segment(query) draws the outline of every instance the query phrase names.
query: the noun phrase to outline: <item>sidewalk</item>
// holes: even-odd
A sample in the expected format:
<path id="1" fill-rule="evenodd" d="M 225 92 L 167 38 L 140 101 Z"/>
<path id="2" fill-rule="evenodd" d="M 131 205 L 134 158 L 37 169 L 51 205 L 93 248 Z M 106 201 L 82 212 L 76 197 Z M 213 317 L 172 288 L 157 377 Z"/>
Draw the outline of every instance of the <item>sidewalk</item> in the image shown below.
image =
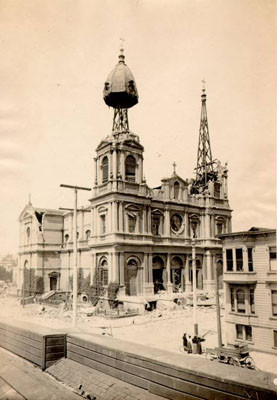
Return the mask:
<path id="1" fill-rule="evenodd" d="M 74 388 L 78 388 L 81 383 L 83 390 L 91 395 L 91 398 L 96 397 L 96 400 L 167 400 L 163 397 L 158 396 L 138 387 L 110 376 L 69 359 L 66 358 L 59 361 L 47 369 L 47 372 L 59 380 Z"/>
<path id="2" fill-rule="evenodd" d="M 75 393 L 68 387 L 63 384 L 58 382 L 40 369 L 29 362 L 1 348 L 0 349 L 0 399 L 11 400 L 60 400 L 79 400 L 83 398 Z"/>

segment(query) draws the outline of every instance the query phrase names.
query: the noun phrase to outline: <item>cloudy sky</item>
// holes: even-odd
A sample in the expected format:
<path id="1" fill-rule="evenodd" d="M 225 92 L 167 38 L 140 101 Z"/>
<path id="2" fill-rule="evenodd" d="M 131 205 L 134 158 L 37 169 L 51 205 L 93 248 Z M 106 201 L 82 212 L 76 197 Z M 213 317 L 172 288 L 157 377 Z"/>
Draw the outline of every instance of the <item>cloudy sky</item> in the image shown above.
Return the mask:
<path id="1" fill-rule="evenodd" d="M 145 148 L 144 167 L 148 186 L 158 186 L 161 178 L 171 175 L 173 162 L 177 162 L 177 173 L 184 178 L 192 178 L 196 161 L 201 102 L 201 79 L 206 79 L 208 117 L 213 157 L 229 164 L 229 192 L 230 204 L 233 209 L 233 230 L 243 230 L 254 226 L 275 227 L 275 90 L 274 73 L 276 66 L 274 57 L 275 33 L 275 0 L 20 0 L 0 1 L 0 171 L 1 253 L 17 251 L 18 235 L 18 216 L 28 202 L 29 192 L 34 206 L 51 208 L 72 207 L 74 195 L 67 189 L 59 188 L 60 183 L 75 184 L 92 187 L 93 181 L 93 159 L 96 147 L 102 138 L 110 134 L 112 125 L 112 110 L 105 105 L 102 98 L 103 82 L 116 63 L 120 45 L 120 38 L 124 38 L 126 62 L 134 74 L 140 97 L 138 105 L 129 111 L 130 129 L 138 135 Z M 86 205 L 87 192 L 79 201 Z"/>

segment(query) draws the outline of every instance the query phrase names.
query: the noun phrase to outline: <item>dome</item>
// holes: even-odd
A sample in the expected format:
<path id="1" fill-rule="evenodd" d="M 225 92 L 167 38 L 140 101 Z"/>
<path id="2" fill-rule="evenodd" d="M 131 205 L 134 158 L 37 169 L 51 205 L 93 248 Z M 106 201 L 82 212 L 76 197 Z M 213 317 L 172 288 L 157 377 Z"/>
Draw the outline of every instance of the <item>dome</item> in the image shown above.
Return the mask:
<path id="1" fill-rule="evenodd" d="M 109 106 L 116 108 L 129 108 L 133 106 L 138 103 L 138 95 L 136 86 L 133 74 L 129 68 L 125 63 L 124 59 L 123 48 L 119 57 L 119 62 L 111 72 L 108 77 L 104 85 L 104 89 L 103 94 L 105 103 Z"/>

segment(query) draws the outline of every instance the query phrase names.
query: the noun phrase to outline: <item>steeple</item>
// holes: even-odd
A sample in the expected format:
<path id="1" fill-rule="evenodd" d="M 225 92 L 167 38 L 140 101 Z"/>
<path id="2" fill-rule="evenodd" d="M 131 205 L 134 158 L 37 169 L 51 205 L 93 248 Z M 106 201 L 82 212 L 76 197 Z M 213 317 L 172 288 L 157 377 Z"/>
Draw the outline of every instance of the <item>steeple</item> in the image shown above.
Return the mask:
<path id="1" fill-rule="evenodd" d="M 206 95 L 205 82 L 203 79 L 202 83 L 203 83 L 201 99 L 202 104 L 201 109 L 201 114 L 199 134 L 198 151 L 197 156 L 196 177 L 192 189 L 192 193 L 200 193 L 204 191 L 207 187 L 208 181 L 214 181 L 218 178 L 214 168 L 215 160 L 212 159 L 212 155 L 209 135 L 208 120 L 207 116 L 206 99 Z"/>

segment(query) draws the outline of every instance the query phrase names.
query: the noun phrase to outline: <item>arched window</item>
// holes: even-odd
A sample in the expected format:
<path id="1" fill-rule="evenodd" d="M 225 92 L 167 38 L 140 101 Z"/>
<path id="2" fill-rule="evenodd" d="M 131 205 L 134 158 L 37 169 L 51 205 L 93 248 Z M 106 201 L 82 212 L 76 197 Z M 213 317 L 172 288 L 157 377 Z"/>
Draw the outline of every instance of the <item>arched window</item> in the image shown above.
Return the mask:
<path id="1" fill-rule="evenodd" d="M 102 286 L 107 286 L 108 284 L 108 263 L 106 259 L 103 259 L 100 264 L 99 273 L 100 271 L 100 282 Z"/>
<path id="2" fill-rule="evenodd" d="M 244 290 L 240 289 L 236 291 L 237 305 L 237 312 L 241 313 L 245 313 L 245 294 Z"/>
<path id="3" fill-rule="evenodd" d="M 77 241 L 79 238 L 79 232 L 77 232 Z"/>
<path id="4" fill-rule="evenodd" d="M 90 238 L 91 232 L 92 231 L 88 230 L 85 232 L 86 238 L 86 240 L 89 240 Z"/>
<path id="5" fill-rule="evenodd" d="M 25 260 L 24 264 L 24 268 L 28 268 L 28 260 Z"/>
<path id="6" fill-rule="evenodd" d="M 69 240 L 69 234 L 67 234 L 64 236 L 64 240 L 66 244 Z"/>
<path id="7" fill-rule="evenodd" d="M 132 155 L 128 155 L 126 158 L 125 163 L 125 179 L 129 181 L 135 182 L 136 178 L 136 160 Z"/>
<path id="8" fill-rule="evenodd" d="M 102 182 L 105 183 L 108 181 L 108 175 L 109 163 L 108 158 L 109 157 L 105 156 L 102 161 Z"/>
<path id="9" fill-rule="evenodd" d="M 174 199 L 179 199 L 179 194 L 180 186 L 179 182 L 175 182 L 174 185 Z"/>
<path id="10" fill-rule="evenodd" d="M 136 219 L 135 215 L 128 214 L 128 231 L 131 232 L 135 232 L 136 224 Z"/>

